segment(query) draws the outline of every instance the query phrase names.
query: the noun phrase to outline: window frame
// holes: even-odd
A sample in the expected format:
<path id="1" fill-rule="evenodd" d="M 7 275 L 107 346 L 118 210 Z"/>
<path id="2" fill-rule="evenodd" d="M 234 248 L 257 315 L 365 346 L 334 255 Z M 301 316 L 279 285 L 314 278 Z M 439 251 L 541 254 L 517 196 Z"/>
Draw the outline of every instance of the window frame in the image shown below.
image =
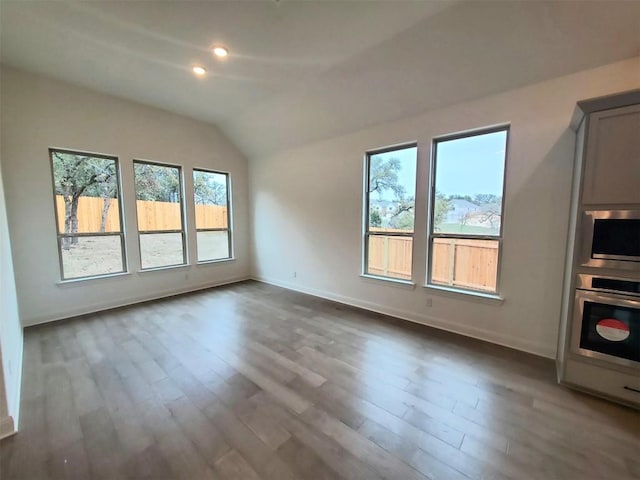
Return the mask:
<path id="1" fill-rule="evenodd" d="M 417 203 L 417 195 L 418 177 L 417 173 L 418 165 L 418 141 L 413 141 L 366 151 L 364 158 L 364 164 L 363 207 L 363 239 L 361 276 L 363 277 L 410 285 L 414 285 L 413 280 L 414 271 L 413 266 L 416 233 L 415 228 L 415 210 Z M 393 232 L 373 232 L 369 230 L 370 226 L 370 220 L 369 216 L 370 206 L 370 168 L 372 156 L 410 148 L 416 148 L 416 183 L 414 189 L 414 225 L 413 232 L 409 233 Z M 369 273 L 368 270 L 369 248 L 369 238 L 372 236 L 394 236 L 408 238 L 412 238 L 412 258 L 411 279 L 406 279 Z"/>
<path id="2" fill-rule="evenodd" d="M 511 124 L 500 124 L 496 125 L 439 136 L 432 139 L 430 161 L 429 178 L 427 233 L 427 244 L 426 287 L 482 297 L 495 298 L 501 299 L 501 280 L 504 231 L 504 220 L 506 184 L 508 157 L 511 128 Z M 434 232 L 434 223 L 433 219 L 435 206 L 437 158 L 437 145 L 443 142 L 479 136 L 499 132 L 506 133 L 501 195 L 502 197 L 500 216 L 500 229 L 498 235 L 459 234 L 443 233 Z M 442 238 L 467 240 L 489 240 L 498 242 L 498 249 L 496 275 L 496 288 L 492 291 L 454 285 L 448 285 L 440 283 L 434 283 L 432 279 L 432 272 L 433 242 L 435 238 Z"/>
<path id="3" fill-rule="evenodd" d="M 126 246 L 124 216 L 124 204 L 122 192 L 122 172 L 119 157 L 115 155 L 105 154 L 65 148 L 48 147 L 51 176 L 54 212 L 56 239 L 58 254 L 60 274 L 60 282 L 72 282 L 110 277 L 116 275 L 120 275 L 129 273 Z M 61 233 L 59 229 L 60 221 L 58 213 L 55 174 L 53 159 L 54 152 L 66 154 L 87 156 L 93 158 L 99 158 L 114 161 L 115 166 L 119 220 L 119 232 L 112 232 L 78 233 L 73 234 Z M 62 239 L 68 237 L 96 237 L 98 236 L 119 236 L 122 259 L 122 270 L 115 272 L 109 272 L 101 274 L 67 278 L 65 275 L 63 258 L 62 253 Z"/>
<path id="4" fill-rule="evenodd" d="M 227 216 L 227 228 L 198 228 L 197 223 L 194 216 L 194 225 L 196 233 L 196 264 L 206 264 L 234 260 L 233 240 L 232 211 L 231 175 L 229 172 L 221 171 L 198 167 L 194 167 L 192 170 L 192 181 L 194 181 L 194 176 L 195 172 L 199 172 L 223 175 L 226 177 L 226 194 Z M 213 231 L 227 231 L 228 256 L 223 258 L 198 261 L 198 238 L 197 234 L 200 232 L 210 232 Z M 195 201 L 195 182 L 194 183 L 193 193 L 194 211 L 194 215 L 196 205 L 199 205 Z"/>
<path id="5" fill-rule="evenodd" d="M 132 162 L 136 223 L 136 227 L 138 234 L 138 249 L 140 256 L 140 271 L 143 272 L 183 267 L 189 265 L 187 248 L 186 217 L 185 209 L 186 207 L 184 177 L 182 165 L 141 159 L 133 159 Z M 181 230 L 172 229 L 168 230 L 140 230 L 137 203 L 136 177 L 135 166 L 137 163 L 178 169 L 179 175 L 180 197 Z M 142 259 L 141 236 L 151 234 L 167 234 L 170 233 L 180 233 L 182 240 L 182 247 L 183 259 L 182 263 L 150 267 L 145 268 L 142 264 Z"/>

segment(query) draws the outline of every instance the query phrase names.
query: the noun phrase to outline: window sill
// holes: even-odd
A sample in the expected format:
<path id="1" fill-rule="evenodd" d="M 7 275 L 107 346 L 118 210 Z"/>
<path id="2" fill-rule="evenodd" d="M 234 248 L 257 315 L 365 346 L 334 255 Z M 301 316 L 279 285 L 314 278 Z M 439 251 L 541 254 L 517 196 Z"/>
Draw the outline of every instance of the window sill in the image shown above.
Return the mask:
<path id="1" fill-rule="evenodd" d="M 143 274 L 148 273 L 157 272 L 177 269 L 188 268 L 192 265 L 184 263 L 185 264 L 156 267 L 152 268 L 142 269 L 137 272 Z"/>
<path id="2" fill-rule="evenodd" d="M 84 283 L 99 280 L 107 280 L 127 276 L 131 275 L 131 272 L 119 272 L 117 273 L 85 277 L 69 279 L 61 280 L 57 281 L 56 284 L 61 287 L 70 286 L 78 286 Z"/>
<path id="3" fill-rule="evenodd" d="M 199 261 L 195 264 L 198 265 L 203 265 L 218 264 L 230 262 L 234 262 L 236 259 L 235 257 L 231 257 L 229 258 L 217 259 L 211 260 Z"/>
<path id="4" fill-rule="evenodd" d="M 465 290 L 452 287 L 433 285 L 423 285 L 423 288 L 440 292 L 447 296 L 464 300 L 472 301 L 476 301 L 489 304 L 500 305 L 504 302 L 504 298 L 496 294 L 486 293 L 478 291 Z"/>
<path id="5" fill-rule="evenodd" d="M 398 279 L 387 277 L 378 276 L 366 274 L 360 274 L 361 279 L 366 282 L 380 285 L 385 284 L 392 287 L 399 288 L 408 289 L 412 290 L 415 289 L 415 283 L 407 280 Z"/>

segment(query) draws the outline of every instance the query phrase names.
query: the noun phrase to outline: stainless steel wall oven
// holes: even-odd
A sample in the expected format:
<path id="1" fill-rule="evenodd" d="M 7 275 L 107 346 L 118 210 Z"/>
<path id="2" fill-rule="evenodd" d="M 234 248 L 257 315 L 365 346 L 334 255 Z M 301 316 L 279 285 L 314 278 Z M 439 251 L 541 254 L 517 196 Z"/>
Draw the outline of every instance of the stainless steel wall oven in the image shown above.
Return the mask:
<path id="1" fill-rule="evenodd" d="M 572 349 L 576 354 L 604 360 L 626 366 L 640 366 L 640 280 L 606 277 L 596 275 L 578 274 L 574 311 L 574 327 Z"/>

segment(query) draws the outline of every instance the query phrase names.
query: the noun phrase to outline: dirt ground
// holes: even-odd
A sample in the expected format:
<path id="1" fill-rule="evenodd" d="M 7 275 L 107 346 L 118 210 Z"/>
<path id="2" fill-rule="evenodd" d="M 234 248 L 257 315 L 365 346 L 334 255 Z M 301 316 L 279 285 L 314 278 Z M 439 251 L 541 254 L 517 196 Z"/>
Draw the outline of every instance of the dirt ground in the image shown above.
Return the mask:
<path id="1" fill-rule="evenodd" d="M 120 236 L 99 236 L 97 237 L 82 237 L 78 239 L 78 243 L 69 250 L 62 250 L 64 273 L 66 279 L 114 273 L 123 272 Z M 143 235 L 140 240 L 143 268 L 152 268 L 183 263 L 181 234 L 154 234 L 152 235 Z M 224 258 L 228 257 L 227 237 L 225 232 L 198 232 L 198 249 L 197 253 L 198 261 L 203 261 Z M 131 263 L 129 258 L 130 270 L 138 270 L 138 266 Z"/>

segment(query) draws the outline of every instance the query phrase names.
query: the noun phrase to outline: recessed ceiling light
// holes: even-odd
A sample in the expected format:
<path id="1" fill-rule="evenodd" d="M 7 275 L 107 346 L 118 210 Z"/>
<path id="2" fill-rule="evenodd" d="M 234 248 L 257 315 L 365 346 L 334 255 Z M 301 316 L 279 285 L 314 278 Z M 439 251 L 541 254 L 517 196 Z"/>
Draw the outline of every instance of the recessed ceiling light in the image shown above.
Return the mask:
<path id="1" fill-rule="evenodd" d="M 205 75 L 207 71 L 206 70 L 203 66 L 197 65 L 196 65 L 192 67 L 192 69 L 193 73 L 198 76 L 203 76 Z"/>
<path id="2" fill-rule="evenodd" d="M 223 58 L 228 56 L 229 52 L 227 48 L 223 46 L 214 46 L 212 50 L 213 54 L 219 57 Z"/>

